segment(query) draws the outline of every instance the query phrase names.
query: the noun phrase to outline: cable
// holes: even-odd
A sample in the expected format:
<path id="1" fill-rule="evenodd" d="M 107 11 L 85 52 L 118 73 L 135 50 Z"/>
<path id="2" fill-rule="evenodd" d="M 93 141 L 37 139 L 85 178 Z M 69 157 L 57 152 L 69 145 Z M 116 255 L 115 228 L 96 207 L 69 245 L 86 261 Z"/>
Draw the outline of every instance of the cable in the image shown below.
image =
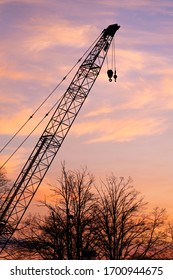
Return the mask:
<path id="1" fill-rule="evenodd" d="M 19 133 L 26 125 L 34 116 L 39 110 L 46 102 L 52 95 L 61 84 L 73 70 L 80 61 L 82 59 L 79 59 L 77 63 L 73 66 L 67 74 L 58 84 L 51 92 L 36 109 L 34 112 L 28 119 L 19 129 L 12 137 L 5 145 L 0 151 L 0 154 L 11 142 Z"/>
<path id="2" fill-rule="evenodd" d="M 108 72 L 109 66 L 108 55 L 106 55 L 106 60 L 107 70 Z"/>
<path id="3" fill-rule="evenodd" d="M 112 43 L 112 69 L 116 70 L 116 64 L 115 51 L 115 38 L 113 38 Z"/>
<path id="4" fill-rule="evenodd" d="M 116 71 L 116 58 L 115 49 L 116 51 L 115 44 L 115 38 L 113 38 L 113 43 L 112 41 L 113 45 L 113 49 L 114 63 L 114 68 Z"/>
<path id="5" fill-rule="evenodd" d="M 0 151 L 0 154 L 10 143 L 19 133 L 26 125 L 32 117 L 31 115 L 28 119 L 21 127 L 12 137 L 5 145 Z"/>
<path id="6" fill-rule="evenodd" d="M 99 35 L 99 36 L 93 43 L 90 47 L 84 54 L 70 70 L 67 74 L 62 80 L 54 89 L 49 95 L 41 104 L 30 117 L 25 123 L 15 134 L 11 139 L 12 140 L 7 142 L 10 143 L 14 138 L 21 130 L 26 124 L 43 105 L 55 91 L 62 82 L 62 81 L 66 79 L 66 78 L 73 70 L 76 66 L 82 59 L 87 53 L 95 43 L 101 35 Z M 43 121 L 57 105 L 62 99 L 64 95 L 64 93 L 59 99 L 51 108 L 48 112 L 33 129 L 28 135 L 14 151 L 7 159 L 0 168 L 1 170 L 13 156 L 21 147 L 33 133 L 40 125 Z M 3 147 L 5 148 L 8 144 L 7 144 Z M 3 150 L 2 148 L 1 152 Z"/>
<path id="7" fill-rule="evenodd" d="M 0 168 L 1 170 L 7 163 L 14 155 L 21 147 L 33 133 L 40 125 L 44 120 L 50 113 L 58 103 L 62 100 L 63 96 L 61 96 L 61 97 L 52 107 L 39 122 L 27 136 L 21 143 L 14 151 L 7 159 Z"/>
<path id="8" fill-rule="evenodd" d="M 0 153 L 6 148 L 19 133 L 27 124 L 34 116 L 39 110 L 47 101 L 53 94 L 62 83 L 69 75 L 77 65 L 82 59 L 89 51 L 95 43 L 98 40 L 102 33 L 98 36 L 98 37 L 92 44 L 85 52 L 82 56 L 74 65 L 58 84 L 50 93 L 36 109 L 34 112 L 27 120 L 10 139 L 3 147 L 0 151 Z"/>

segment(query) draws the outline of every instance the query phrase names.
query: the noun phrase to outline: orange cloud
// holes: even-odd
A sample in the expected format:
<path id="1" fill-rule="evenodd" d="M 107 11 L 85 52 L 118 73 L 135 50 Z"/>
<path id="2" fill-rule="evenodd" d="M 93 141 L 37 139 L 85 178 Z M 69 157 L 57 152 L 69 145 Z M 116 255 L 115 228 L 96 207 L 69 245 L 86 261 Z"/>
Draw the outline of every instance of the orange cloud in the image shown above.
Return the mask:
<path id="1" fill-rule="evenodd" d="M 173 109 L 173 81 L 172 79 L 173 73 L 172 69 L 171 71 L 164 76 L 161 82 L 161 88 L 159 96 L 160 102 L 160 108 L 165 109 Z M 159 90 L 158 91 L 159 93 Z"/>
<path id="2" fill-rule="evenodd" d="M 84 116 L 86 117 L 94 117 L 109 113 L 113 112 L 115 109 L 115 107 L 111 107 L 110 105 L 106 106 L 105 106 L 98 108 L 93 111 L 91 111 Z"/>
<path id="3" fill-rule="evenodd" d="M 25 26 L 22 28 L 26 29 L 30 28 L 30 31 L 34 28 L 33 32 L 31 33 L 30 38 L 28 37 L 25 41 L 25 47 L 30 51 L 37 51 L 37 52 L 56 46 L 71 46 L 77 48 L 86 47 L 87 44 L 88 46 L 90 32 L 93 31 L 93 27 L 90 25 L 81 25 L 79 26 L 71 25 L 71 23 L 67 21 L 50 22 L 50 21 L 46 22 L 44 19 L 44 22 L 34 21 L 28 26 L 30 27 Z"/>
<path id="4" fill-rule="evenodd" d="M 26 71 L 22 70 L 21 71 L 17 69 L 12 69 L 9 64 L 9 66 L 7 67 L 1 67 L 0 70 L 0 77 L 5 78 L 11 79 L 14 80 L 25 80 L 33 78 L 34 76 L 30 73 Z"/>
<path id="5" fill-rule="evenodd" d="M 36 4 L 38 3 L 43 4 L 43 2 L 47 3 L 46 2 L 45 0 L 25 0 L 25 3 L 33 4 L 31 3 Z M 1 5 L 11 3 L 16 3 L 16 0 L 2 0 L 0 1 L 0 5 L 3 4 Z M 23 3 L 23 0 L 19 0 L 17 1 Z"/>
<path id="6" fill-rule="evenodd" d="M 9 116 L 7 117 L 9 118 L 1 117 L 0 128 L 1 134 L 12 135 L 17 132 L 20 127 L 27 121 L 32 114 L 33 112 L 31 108 L 26 109 L 19 111 Z M 45 113 L 44 112 L 43 116 L 35 116 L 30 120 L 25 128 L 20 132 L 20 136 L 24 136 L 28 135 L 31 131 L 39 122 L 45 115 Z M 43 124 L 39 126 L 39 127 L 33 134 L 33 135 L 37 135 L 41 133 L 42 132 L 42 128 L 45 123 L 43 120 Z"/>
<path id="7" fill-rule="evenodd" d="M 163 72 L 160 78 L 161 79 L 157 79 L 154 81 L 145 81 L 139 82 L 138 87 L 140 87 L 133 91 L 133 87 L 131 87 L 133 92 L 134 93 L 130 96 L 128 101 L 120 106 L 120 108 L 129 109 L 151 108 L 152 112 L 153 112 L 159 109 L 166 112 L 168 110 L 173 109 L 173 92 L 172 90 L 173 86 L 173 82 L 172 78 L 173 72 L 171 69 L 170 71 L 168 66 L 161 70 L 163 71 Z"/>
<path id="8" fill-rule="evenodd" d="M 84 135 L 90 135 L 91 140 L 88 141 L 89 143 L 100 142 L 118 141 L 121 142 L 126 141 L 130 141 L 138 137 L 142 136 L 146 136 L 158 134 L 162 133 L 165 129 L 165 120 L 148 117 L 149 118 L 129 118 L 121 120 L 107 119 L 102 120 L 98 121 L 88 121 L 77 124 L 73 127 L 73 132 L 77 137 Z"/>
<path id="9" fill-rule="evenodd" d="M 97 2 L 98 4 L 102 4 L 106 6 L 112 6 L 116 7 L 116 9 L 120 8 L 133 9 L 138 9 L 142 8 L 144 10 L 152 9 L 156 12 L 159 12 L 165 14 L 171 14 L 171 11 L 169 10 L 165 10 L 165 8 L 172 8 L 173 6 L 172 1 L 161 1 L 157 0 L 157 3 L 153 2 L 149 0 L 131 0 L 133 1 L 122 0 L 115 3 L 115 1 L 111 0 L 107 0 L 106 2 L 103 0 L 98 0 Z"/>
<path id="10" fill-rule="evenodd" d="M 10 148 L 6 149 L 6 153 L 5 154 L 1 154 L 0 163 L 0 168 L 3 164 L 6 171 L 7 169 L 8 173 L 8 177 L 12 180 L 15 180 L 16 178 L 16 173 L 17 175 L 22 168 L 23 163 L 24 165 L 26 158 L 27 153 L 28 155 L 28 151 L 26 148 L 22 147 L 21 147 L 15 155 L 10 159 L 9 159 L 13 152 L 14 152 L 14 148 Z"/>

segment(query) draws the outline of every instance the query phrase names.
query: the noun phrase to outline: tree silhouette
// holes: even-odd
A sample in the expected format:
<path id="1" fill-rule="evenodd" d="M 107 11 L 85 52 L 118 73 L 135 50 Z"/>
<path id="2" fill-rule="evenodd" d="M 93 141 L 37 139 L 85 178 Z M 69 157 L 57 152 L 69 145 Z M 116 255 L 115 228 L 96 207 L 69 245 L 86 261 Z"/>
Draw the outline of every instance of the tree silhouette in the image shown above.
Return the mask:
<path id="1" fill-rule="evenodd" d="M 99 195 L 98 217 L 98 226 L 99 230 L 97 231 L 98 241 L 98 247 L 100 258 L 113 259 L 124 259 L 128 258 L 129 254 L 134 251 L 136 246 L 134 240 L 143 233 L 145 225 L 145 217 L 141 217 L 140 215 L 146 204 L 143 200 L 143 198 L 138 198 L 139 194 L 133 187 L 130 182 L 132 182 L 130 178 L 126 181 L 123 177 L 119 179 L 112 175 L 106 179 L 106 182 L 102 182 L 101 188 L 96 188 Z"/>
<path id="2" fill-rule="evenodd" d="M 4 169 L 0 169 L 0 208 L 2 204 L 2 203 L 4 200 L 9 190 L 10 185 L 10 181 L 7 178 L 6 173 Z"/>
<path id="3" fill-rule="evenodd" d="M 165 209 L 156 208 L 150 213 L 148 212 L 147 205 L 140 193 L 133 187 L 131 178 L 126 179 L 122 177 L 118 178 L 113 174 L 106 178 L 101 184 L 96 186 L 93 176 L 84 168 L 80 171 L 67 171 L 64 163 L 62 166 L 62 174 L 58 181 L 57 186 L 53 187 L 54 202 L 42 201 L 42 205 L 47 208 L 48 213 L 44 218 L 40 215 L 29 216 L 23 223 L 18 231 L 18 243 L 14 244 L 14 254 L 13 258 L 28 259 L 57 259 L 61 260 L 70 259 L 129 259 L 161 259 L 165 258 L 170 259 L 173 253 L 172 242 L 172 224 L 168 224 Z"/>
<path id="4" fill-rule="evenodd" d="M 64 163 L 62 166 L 62 176 L 58 180 L 58 185 L 52 189 L 57 202 L 53 205 L 43 200 L 42 203 L 48 210 L 48 214 L 44 219 L 39 216 L 30 217 L 26 220 L 22 230 L 23 239 L 23 243 L 20 242 L 19 247 L 22 245 L 26 248 L 26 253 L 29 250 L 34 257 L 40 257 L 44 259 L 83 259 L 84 254 L 92 249 L 94 234 L 94 228 L 96 216 L 95 215 L 95 196 L 91 190 L 94 180 L 93 176 L 88 173 L 86 168 L 82 169 L 82 171 L 66 171 Z M 23 258 L 26 257 L 24 253 Z"/>
<path id="5" fill-rule="evenodd" d="M 160 258 L 162 253 L 171 245 L 165 241 L 167 234 L 164 228 L 165 216 L 165 210 L 163 209 L 156 208 L 149 214 L 146 213 L 146 208 L 147 204 L 144 200 L 131 184 L 132 182 L 130 177 L 127 181 L 122 177 L 119 179 L 112 174 L 102 184 L 101 188 L 96 188 L 99 195 L 98 217 L 97 236 L 97 251 L 100 259 L 148 259 Z"/>
<path id="6" fill-rule="evenodd" d="M 3 235 L 2 236 L 2 231 L 4 227 L 5 223 L 4 218 L 3 220 L 1 215 L 3 212 L 3 205 L 4 201 L 6 198 L 9 192 L 11 183 L 9 179 L 7 177 L 5 169 L 1 168 L 0 171 L 0 249 L 3 247 L 6 242 L 8 233 L 12 231 L 13 229 L 13 225 L 10 223 L 9 222 L 7 227 L 6 225 L 6 229 L 3 233 Z M 3 257 L 4 259 L 9 257 L 9 253 L 6 252 L 8 251 L 4 251 L 3 253 Z"/>

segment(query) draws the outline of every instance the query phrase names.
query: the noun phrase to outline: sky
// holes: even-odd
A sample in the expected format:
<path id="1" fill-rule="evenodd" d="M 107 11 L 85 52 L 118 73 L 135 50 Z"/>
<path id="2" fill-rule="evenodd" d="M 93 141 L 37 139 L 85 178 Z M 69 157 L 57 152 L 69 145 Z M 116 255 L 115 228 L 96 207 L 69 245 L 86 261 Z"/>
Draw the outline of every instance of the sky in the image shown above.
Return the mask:
<path id="1" fill-rule="evenodd" d="M 64 160 L 68 169 L 76 170 L 86 165 L 89 172 L 95 175 L 97 181 L 113 173 L 118 177 L 132 178 L 134 187 L 141 192 L 152 207 L 160 206 L 167 209 L 168 214 L 173 217 L 173 123 L 173 29 L 173 0 L 120 0 L 74 0 L 0 0 L 0 145 L 1 149 L 63 78 L 107 26 L 116 23 L 121 26 L 115 35 L 117 82 L 110 83 L 106 74 L 107 68 L 106 62 L 85 103 L 43 182 L 38 191 L 37 198 L 49 193 L 49 183 L 55 184 L 61 170 L 61 164 Z M 6 148 L 0 155 L 0 162 L 3 164 L 25 137 L 66 90 L 76 72 L 73 72 L 61 85 L 28 125 Z M 5 166 L 9 178 L 14 181 L 35 145 L 48 120 L 47 119 Z M 111 62 L 111 50 L 107 61 Z"/>

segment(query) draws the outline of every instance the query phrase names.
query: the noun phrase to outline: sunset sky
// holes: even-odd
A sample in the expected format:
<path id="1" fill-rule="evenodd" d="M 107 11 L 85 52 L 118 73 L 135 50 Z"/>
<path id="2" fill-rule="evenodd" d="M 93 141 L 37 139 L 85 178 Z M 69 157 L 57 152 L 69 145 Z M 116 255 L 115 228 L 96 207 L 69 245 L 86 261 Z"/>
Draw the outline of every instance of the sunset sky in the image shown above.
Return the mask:
<path id="1" fill-rule="evenodd" d="M 87 166 L 89 171 L 95 175 L 97 180 L 102 179 L 113 172 L 118 177 L 123 176 L 127 178 L 131 176 L 135 188 L 141 192 L 152 207 L 158 206 L 166 208 L 169 215 L 173 217 L 173 74 L 173 0 L 167 0 L 81 0 L 0 0 L 0 129 L 0 143 L 1 149 L 57 85 L 100 34 L 108 25 L 116 23 L 121 26 L 115 36 L 117 77 L 117 83 L 109 82 L 106 74 L 107 68 L 105 64 L 72 128 L 69 133 L 40 188 L 37 197 L 47 193 L 49 188 L 48 183 L 55 184 L 61 168 L 61 162 L 65 161 L 68 169 L 79 169 L 83 166 Z M 0 155 L 2 164 L 63 93 L 66 89 L 78 68 L 66 79 L 49 100 L 35 116 L 31 122 L 21 133 Z M 15 180 L 47 123 L 48 118 L 8 163 L 5 168 L 10 179 Z M 109 60 L 111 60 L 111 49 Z"/>

